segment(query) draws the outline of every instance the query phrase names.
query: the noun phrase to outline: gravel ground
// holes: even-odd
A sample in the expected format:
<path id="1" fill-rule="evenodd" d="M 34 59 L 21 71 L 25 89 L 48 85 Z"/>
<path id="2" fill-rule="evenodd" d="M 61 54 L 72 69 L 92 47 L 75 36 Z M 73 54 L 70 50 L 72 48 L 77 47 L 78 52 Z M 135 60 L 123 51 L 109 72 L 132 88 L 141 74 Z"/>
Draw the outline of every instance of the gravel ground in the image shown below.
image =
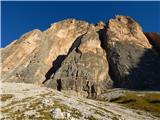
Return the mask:
<path id="1" fill-rule="evenodd" d="M 53 119 L 51 116 L 51 111 L 56 108 L 60 108 L 63 112 L 71 114 L 69 118 L 65 118 L 63 119 L 74 120 L 127 120 L 159 120 L 159 118 L 157 118 L 148 113 L 136 110 L 126 108 L 114 103 L 105 102 L 96 100 L 87 99 L 79 96 L 74 93 L 73 94 L 63 91 L 61 92 L 51 89 L 30 84 L 18 83 L 1 83 L 0 89 L 1 99 L 0 103 L 1 107 L 0 112 L 1 110 L 1 115 L 0 119 L 5 120 L 20 120 L 18 119 L 27 120 L 48 120 Z"/>

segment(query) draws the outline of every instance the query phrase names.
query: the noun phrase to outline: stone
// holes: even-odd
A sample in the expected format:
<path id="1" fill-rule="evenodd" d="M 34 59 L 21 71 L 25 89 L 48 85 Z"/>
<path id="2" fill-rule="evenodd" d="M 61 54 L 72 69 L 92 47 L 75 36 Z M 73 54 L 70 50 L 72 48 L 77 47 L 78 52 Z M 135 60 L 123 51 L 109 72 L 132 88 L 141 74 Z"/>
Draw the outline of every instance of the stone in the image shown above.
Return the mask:
<path id="1" fill-rule="evenodd" d="M 55 119 L 64 119 L 65 118 L 63 114 L 63 113 L 60 108 L 55 108 L 51 113 L 52 118 Z"/>
<path id="2" fill-rule="evenodd" d="M 71 114 L 67 112 L 63 112 L 63 113 L 65 117 L 65 118 L 69 119 L 71 116 Z"/>
<path id="3" fill-rule="evenodd" d="M 126 16 L 116 16 L 116 18 L 114 19 L 109 20 L 108 26 L 106 30 L 106 40 L 105 42 L 107 43 L 106 50 L 108 54 L 108 59 L 110 67 L 110 75 L 115 84 L 114 85 L 115 87 L 119 87 L 133 89 L 151 89 L 153 90 L 160 89 L 159 85 L 160 81 L 160 75 L 159 77 L 160 71 L 159 72 L 160 62 L 160 58 L 157 53 L 152 47 L 148 40 L 144 34 L 142 29 L 138 23 L 130 17 Z"/>
<path id="4" fill-rule="evenodd" d="M 48 99 L 43 99 L 42 102 L 43 106 L 46 106 L 44 107 L 54 105 L 54 102 Z"/>

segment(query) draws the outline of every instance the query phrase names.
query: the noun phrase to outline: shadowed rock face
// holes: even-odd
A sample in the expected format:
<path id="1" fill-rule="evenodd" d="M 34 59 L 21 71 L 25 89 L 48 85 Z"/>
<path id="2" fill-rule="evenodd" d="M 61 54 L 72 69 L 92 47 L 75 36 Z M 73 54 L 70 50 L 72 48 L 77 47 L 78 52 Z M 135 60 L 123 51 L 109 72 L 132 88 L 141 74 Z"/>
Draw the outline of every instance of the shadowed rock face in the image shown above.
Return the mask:
<path id="1" fill-rule="evenodd" d="M 34 30 L 23 35 L 20 38 L 1 50 L 2 54 L 2 81 L 32 83 L 42 85 L 56 89 L 60 91 L 63 90 L 73 90 L 83 94 L 84 95 L 90 97 L 95 97 L 100 94 L 105 92 L 109 88 L 114 87 L 112 86 L 136 89 L 159 89 L 160 77 L 159 69 L 160 67 L 160 57 L 150 43 L 151 42 L 153 41 L 153 46 L 157 46 L 156 50 L 159 49 L 159 42 L 157 35 L 151 35 L 145 36 L 139 24 L 135 22 L 132 18 L 124 16 L 118 16 L 114 19 L 110 19 L 106 26 L 102 21 L 95 25 L 90 24 L 86 22 L 73 19 L 68 19 L 52 24 L 50 28 L 44 31 Z M 146 36 L 149 38 L 150 42 L 148 40 Z M 112 81 L 110 78 L 111 75 Z"/>
<path id="2" fill-rule="evenodd" d="M 107 38 L 107 50 L 109 61 L 110 67 L 110 71 L 112 78 L 115 82 L 115 86 L 118 87 L 130 88 L 135 89 L 160 89 L 159 85 L 160 81 L 160 71 L 158 70 L 160 66 L 160 58 L 155 50 L 154 50 L 145 36 L 141 28 L 132 18 L 123 16 L 118 16 L 114 19 L 111 19 L 108 24 L 108 27 L 106 32 Z"/>
<path id="3" fill-rule="evenodd" d="M 149 41 L 157 51 L 160 55 L 160 34 L 159 33 L 151 32 L 149 33 L 145 33 L 145 34 Z"/>

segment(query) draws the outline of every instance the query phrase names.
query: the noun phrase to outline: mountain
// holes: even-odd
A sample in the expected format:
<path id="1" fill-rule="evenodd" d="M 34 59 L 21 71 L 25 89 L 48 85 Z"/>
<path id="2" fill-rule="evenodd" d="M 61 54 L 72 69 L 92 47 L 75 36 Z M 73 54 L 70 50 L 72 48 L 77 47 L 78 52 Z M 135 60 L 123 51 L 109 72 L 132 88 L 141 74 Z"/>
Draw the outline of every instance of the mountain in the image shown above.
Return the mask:
<path id="1" fill-rule="evenodd" d="M 160 72 L 159 39 L 160 35 L 155 33 L 144 33 L 140 25 L 132 18 L 128 16 L 122 16 L 118 15 L 114 19 L 110 19 L 107 23 L 100 22 L 94 25 L 87 22 L 73 19 L 68 19 L 52 24 L 51 27 L 44 31 L 41 31 L 37 29 L 23 35 L 18 39 L 14 41 L 9 45 L 1 49 L 2 57 L 2 75 L 1 82 L 10 82 L 31 83 L 56 89 L 60 91 L 63 90 L 72 90 L 77 92 L 83 96 L 96 98 L 99 94 L 105 93 L 107 89 L 116 87 L 123 88 L 141 90 L 160 90 Z"/>

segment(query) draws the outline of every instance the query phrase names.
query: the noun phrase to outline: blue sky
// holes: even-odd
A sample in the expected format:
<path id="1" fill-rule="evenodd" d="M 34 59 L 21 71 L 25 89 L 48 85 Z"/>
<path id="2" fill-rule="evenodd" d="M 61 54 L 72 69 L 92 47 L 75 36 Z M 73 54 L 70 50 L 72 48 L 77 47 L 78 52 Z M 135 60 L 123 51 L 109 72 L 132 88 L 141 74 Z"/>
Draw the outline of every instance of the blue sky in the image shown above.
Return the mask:
<path id="1" fill-rule="evenodd" d="M 116 2 L 116 1 L 86 2 L 61 2 L 54 2 L 56 1 L 48 2 L 43 2 L 45 1 L 37 2 L 28 2 L 20 1 L 22 2 L 17 2 L 13 1 L 15 2 L 2 2 L 1 11 L 2 9 L 1 18 L 1 27 L 2 33 L 1 40 L 2 47 L 4 47 L 14 40 L 17 39 L 23 34 L 34 29 L 38 29 L 43 30 L 47 29 L 50 25 L 52 23 L 68 18 L 74 18 L 87 21 L 91 23 L 95 23 L 101 20 L 105 22 L 106 22 L 111 18 L 118 14 L 123 15 L 125 15 L 133 17 L 143 28 L 143 30 L 148 32 L 151 31 L 160 32 L 160 2 L 148 2 L 150 1 L 143 2 L 135 1 L 133 2 L 129 1 L 121 2 L 123 1 Z"/>

